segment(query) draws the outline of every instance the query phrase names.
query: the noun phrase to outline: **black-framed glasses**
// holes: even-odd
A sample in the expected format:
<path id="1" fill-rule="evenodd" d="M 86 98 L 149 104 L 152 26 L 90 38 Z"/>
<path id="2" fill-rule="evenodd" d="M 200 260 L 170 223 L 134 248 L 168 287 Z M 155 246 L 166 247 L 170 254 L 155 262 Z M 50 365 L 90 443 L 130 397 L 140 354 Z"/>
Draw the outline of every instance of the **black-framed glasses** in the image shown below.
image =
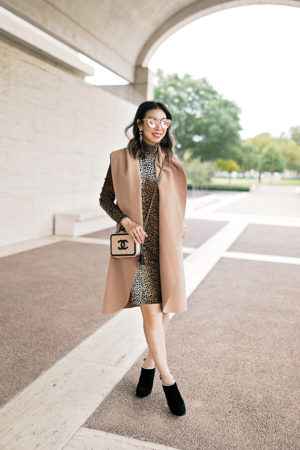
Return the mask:
<path id="1" fill-rule="evenodd" d="M 151 128 L 156 128 L 159 123 L 162 128 L 166 129 L 171 125 L 172 121 L 171 119 L 164 118 L 159 120 L 156 118 L 148 117 L 150 118 L 142 119 L 143 121 L 147 121 L 148 126 Z"/>

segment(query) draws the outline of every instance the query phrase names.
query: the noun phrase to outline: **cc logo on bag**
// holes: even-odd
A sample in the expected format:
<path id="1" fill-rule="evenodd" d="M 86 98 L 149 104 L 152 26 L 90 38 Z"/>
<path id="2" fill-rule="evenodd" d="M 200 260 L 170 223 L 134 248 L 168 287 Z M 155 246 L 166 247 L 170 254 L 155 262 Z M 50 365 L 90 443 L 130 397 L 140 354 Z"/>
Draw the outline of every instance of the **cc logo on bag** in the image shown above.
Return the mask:
<path id="1" fill-rule="evenodd" d="M 128 249 L 128 246 L 126 246 L 126 243 L 129 241 L 125 239 L 121 239 L 117 241 L 119 244 L 118 250 L 124 250 Z"/>

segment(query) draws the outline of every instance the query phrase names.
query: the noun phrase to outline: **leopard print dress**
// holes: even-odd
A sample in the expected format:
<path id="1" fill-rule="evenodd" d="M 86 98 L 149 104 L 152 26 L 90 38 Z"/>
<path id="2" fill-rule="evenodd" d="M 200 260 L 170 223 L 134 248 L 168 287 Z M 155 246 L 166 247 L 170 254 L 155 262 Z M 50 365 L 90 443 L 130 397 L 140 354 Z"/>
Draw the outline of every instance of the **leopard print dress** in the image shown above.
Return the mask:
<path id="1" fill-rule="evenodd" d="M 154 190 L 156 189 L 151 209 L 145 231 L 148 235 L 144 241 L 143 249 L 145 265 L 139 267 L 132 285 L 128 301 L 127 307 L 137 306 L 143 304 L 162 303 L 161 292 L 160 267 L 159 258 L 159 191 L 156 187 L 156 176 L 155 163 L 157 155 L 158 145 L 150 145 L 143 143 L 141 156 L 139 156 L 139 164 L 141 179 L 141 188 L 142 202 L 143 222 L 145 223 Z M 126 216 L 114 202 L 115 198 L 111 173 L 111 165 L 109 167 L 106 178 L 101 192 L 99 201 L 101 206 L 114 221 L 119 221 Z"/>

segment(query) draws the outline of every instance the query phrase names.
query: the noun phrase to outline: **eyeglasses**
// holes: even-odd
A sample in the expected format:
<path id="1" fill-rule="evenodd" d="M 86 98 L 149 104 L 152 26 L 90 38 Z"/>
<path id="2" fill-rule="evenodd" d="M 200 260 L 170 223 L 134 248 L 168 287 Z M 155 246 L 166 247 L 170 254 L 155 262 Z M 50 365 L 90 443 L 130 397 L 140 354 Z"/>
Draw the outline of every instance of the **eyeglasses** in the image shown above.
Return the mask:
<path id="1" fill-rule="evenodd" d="M 162 128 L 166 129 L 171 125 L 172 121 L 173 120 L 164 118 L 159 121 L 158 119 L 154 118 L 150 117 L 152 118 L 141 119 L 144 121 L 146 120 L 149 127 L 152 128 L 156 128 L 159 122 Z"/>

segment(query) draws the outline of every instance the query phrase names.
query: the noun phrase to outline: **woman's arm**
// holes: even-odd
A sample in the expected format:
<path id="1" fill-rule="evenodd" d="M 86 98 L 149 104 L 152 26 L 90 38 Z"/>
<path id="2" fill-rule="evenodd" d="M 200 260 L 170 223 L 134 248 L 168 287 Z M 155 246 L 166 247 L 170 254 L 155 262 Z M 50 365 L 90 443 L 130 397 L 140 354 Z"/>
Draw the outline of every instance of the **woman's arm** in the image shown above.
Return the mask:
<path id="1" fill-rule="evenodd" d="M 114 203 L 116 197 L 115 195 L 111 171 L 111 163 L 108 169 L 102 189 L 100 194 L 99 201 L 100 205 L 105 211 L 114 221 L 123 223 L 124 225 L 123 219 L 127 217 L 122 211 L 117 204 Z"/>

